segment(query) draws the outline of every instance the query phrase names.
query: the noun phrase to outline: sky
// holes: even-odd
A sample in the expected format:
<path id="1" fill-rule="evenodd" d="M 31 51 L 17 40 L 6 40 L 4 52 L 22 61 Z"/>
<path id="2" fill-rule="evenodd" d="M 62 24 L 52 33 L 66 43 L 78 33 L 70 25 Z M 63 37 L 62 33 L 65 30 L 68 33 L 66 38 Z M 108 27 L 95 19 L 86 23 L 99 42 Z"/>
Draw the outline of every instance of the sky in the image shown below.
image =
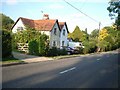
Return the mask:
<path id="1" fill-rule="evenodd" d="M 43 18 L 43 14 L 49 14 L 49 18 L 52 19 L 58 19 L 58 21 L 62 22 L 66 22 L 69 30 L 72 33 L 76 26 L 79 26 L 80 30 L 84 30 L 87 28 L 88 33 L 90 34 L 92 30 L 97 29 L 99 28 L 99 22 L 101 22 L 101 24 L 100 28 L 103 28 L 103 27 L 113 25 L 111 24 L 115 21 L 113 20 L 111 20 L 109 16 L 109 12 L 107 10 L 109 0 L 67 0 L 63 1 L 65 0 L 1 0 L 0 3 L 1 6 L 2 4 L 2 8 L 0 9 L 0 13 L 2 13 L 8 16 L 15 21 L 20 17 L 22 17 L 36 20 L 41 19 Z M 71 4 L 84 13 L 88 15 L 89 17 L 86 16 L 65 2 L 65 1 L 69 2 Z M 94 18 L 93 19 L 89 18 L 90 17 Z"/>

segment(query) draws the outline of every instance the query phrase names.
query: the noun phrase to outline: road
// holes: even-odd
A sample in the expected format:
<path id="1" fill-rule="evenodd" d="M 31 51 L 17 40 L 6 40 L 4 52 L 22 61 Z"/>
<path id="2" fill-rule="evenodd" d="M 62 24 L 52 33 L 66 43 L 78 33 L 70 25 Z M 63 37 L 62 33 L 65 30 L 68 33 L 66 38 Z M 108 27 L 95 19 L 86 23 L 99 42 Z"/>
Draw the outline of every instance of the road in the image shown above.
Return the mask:
<path id="1" fill-rule="evenodd" d="M 87 55 L 83 56 L 70 58 L 57 60 L 53 61 L 49 61 L 33 63 L 27 64 L 17 65 L 5 67 L 1 68 L 3 69 L 2 75 L 2 82 L 3 88 L 118 88 L 118 53 L 115 51 L 113 52 L 98 54 Z"/>

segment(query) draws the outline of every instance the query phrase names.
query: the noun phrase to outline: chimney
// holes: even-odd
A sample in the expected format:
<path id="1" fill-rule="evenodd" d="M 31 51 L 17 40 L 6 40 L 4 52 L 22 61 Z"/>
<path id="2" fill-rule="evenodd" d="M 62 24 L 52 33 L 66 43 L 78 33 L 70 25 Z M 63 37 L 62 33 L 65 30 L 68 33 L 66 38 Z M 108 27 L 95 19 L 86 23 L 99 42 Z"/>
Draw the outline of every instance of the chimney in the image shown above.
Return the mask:
<path id="1" fill-rule="evenodd" d="M 49 15 L 48 14 L 44 14 L 43 17 L 44 20 L 48 20 L 49 19 Z"/>

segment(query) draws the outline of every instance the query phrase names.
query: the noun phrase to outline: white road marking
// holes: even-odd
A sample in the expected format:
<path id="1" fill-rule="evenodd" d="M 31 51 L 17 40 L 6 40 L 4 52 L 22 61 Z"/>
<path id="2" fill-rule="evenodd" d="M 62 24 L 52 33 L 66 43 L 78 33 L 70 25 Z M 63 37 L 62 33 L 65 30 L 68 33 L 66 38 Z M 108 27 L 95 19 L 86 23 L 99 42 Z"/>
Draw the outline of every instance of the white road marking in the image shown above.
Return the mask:
<path id="1" fill-rule="evenodd" d="M 61 72 L 59 73 L 62 74 L 72 70 L 76 69 L 76 67 L 74 67 L 69 69 L 68 69 Z"/>
<path id="2" fill-rule="evenodd" d="M 96 59 L 99 60 L 100 60 L 100 58 Z"/>

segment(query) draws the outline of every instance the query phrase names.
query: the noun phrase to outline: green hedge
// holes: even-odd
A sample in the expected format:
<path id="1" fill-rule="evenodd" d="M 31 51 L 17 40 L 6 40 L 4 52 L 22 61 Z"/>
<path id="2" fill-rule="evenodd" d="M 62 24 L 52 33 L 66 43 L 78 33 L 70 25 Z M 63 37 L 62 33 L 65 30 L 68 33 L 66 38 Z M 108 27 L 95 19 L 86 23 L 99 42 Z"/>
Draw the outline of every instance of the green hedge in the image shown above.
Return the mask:
<path id="1" fill-rule="evenodd" d="M 53 48 L 48 49 L 47 55 L 45 56 L 54 56 L 63 55 L 67 55 L 67 51 L 64 49 L 58 49 L 55 47 L 51 47 Z"/>
<path id="2" fill-rule="evenodd" d="M 2 33 L 2 58 L 10 57 L 12 54 L 12 45 L 11 41 L 12 39 L 10 31 L 3 30 Z"/>
<path id="3" fill-rule="evenodd" d="M 29 49 L 28 47 L 29 50 L 29 53 L 33 55 L 39 55 L 39 45 L 37 41 L 35 40 L 31 40 L 33 41 L 30 41 L 28 45 L 29 45 Z"/>

